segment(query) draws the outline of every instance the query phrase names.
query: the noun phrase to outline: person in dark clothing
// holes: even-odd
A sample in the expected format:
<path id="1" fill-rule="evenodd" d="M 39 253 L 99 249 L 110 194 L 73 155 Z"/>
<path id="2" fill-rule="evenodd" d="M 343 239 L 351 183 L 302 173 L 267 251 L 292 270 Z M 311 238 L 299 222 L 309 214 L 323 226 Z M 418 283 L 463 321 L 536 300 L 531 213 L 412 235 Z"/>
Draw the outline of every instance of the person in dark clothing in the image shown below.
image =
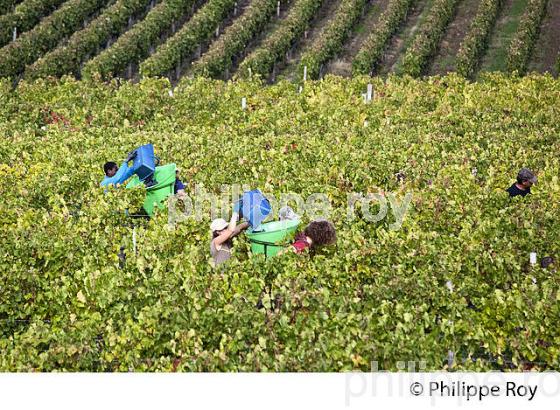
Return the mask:
<path id="1" fill-rule="evenodd" d="M 179 169 L 177 169 L 176 172 L 176 177 L 174 185 L 174 194 L 178 196 L 181 200 L 186 194 L 185 193 L 185 187 L 183 183 L 179 178 Z"/>
<path id="2" fill-rule="evenodd" d="M 511 198 L 520 195 L 523 197 L 531 193 L 530 187 L 534 184 L 536 184 L 537 180 L 536 176 L 527 168 L 522 168 L 519 172 L 517 176 L 517 181 L 513 184 L 506 190 Z"/>
<path id="3" fill-rule="evenodd" d="M 548 256 L 543 258 L 542 257 L 540 264 L 543 269 L 549 269 L 555 271 L 556 271 L 555 266 L 556 262 L 554 258 L 555 257 Z"/>

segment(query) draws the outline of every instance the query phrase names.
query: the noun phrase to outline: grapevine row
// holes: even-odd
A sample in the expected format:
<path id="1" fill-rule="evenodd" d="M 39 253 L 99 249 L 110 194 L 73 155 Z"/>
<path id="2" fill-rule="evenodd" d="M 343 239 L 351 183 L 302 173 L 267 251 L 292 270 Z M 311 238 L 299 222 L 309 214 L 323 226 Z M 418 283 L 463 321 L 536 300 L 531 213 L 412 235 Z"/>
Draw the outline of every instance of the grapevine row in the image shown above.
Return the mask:
<path id="1" fill-rule="evenodd" d="M 16 4 L 16 1 L 14 0 L 0 0 L 0 15 L 6 14 L 10 12 L 15 4 Z"/>
<path id="2" fill-rule="evenodd" d="M 253 74 L 257 74 L 265 77 L 271 72 L 275 63 L 281 59 L 294 43 L 303 33 L 308 26 L 310 21 L 322 4 L 324 0 L 299 0 L 292 6 L 288 15 L 278 26 L 271 35 L 266 38 L 258 49 L 248 56 L 240 66 L 238 75 L 242 77 L 248 77 Z"/>
<path id="3" fill-rule="evenodd" d="M 372 33 L 367 38 L 353 61 L 353 74 L 371 74 L 374 72 L 382 58 L 389 40 L 406 18 L 408 12 L 411 7 L 417 0 L 392 0 L 389 4 L 384 12 L 380 17 L 378 22 Z"/>
<path id="4" fill-rule="evenodd" d="M 435 0 L 426 20 L 421 27 L 419 32 L 414 38 L 412 44 L 407 50 L 404 56 L 403 65 L 403 72 L 416 77 L 420 76 L 426 67 L 431 57 L 436 51 L 440 41 L 444 34 L 447 26 L 454 16 L 457 4 L 460 0 Z"/>
<path id="5" fill-rule="evenodd" d="M 32 30 L 23 34 L 20 38 L 0 50 L 0 77 L 11 77 L 19 75 L 24 70 L 26 65 L 34 62 L 45 53 L 55 48 L 62 39 L 70 35 L 83 25 L 85 20 L 107 4 L 110 0 L 69 0 Z"/>
<path id="6" fill-rule="evenodd" d="M 25 0 L 15 8 L 12 13 L 5 14 L 0 17 L 0 48 L 12 41 L 14 27 L 16 30 L 16 34 L 18 35 L 29 30 L 35 26 L 43 17 L 48 15 L 54 11 L 65 0 Z M 11 8 L 15 1 L 1 1 Z M 12 6 L 7 4 L 12 2 Z"/>
<path id="7" fill-rule="evenodd" d="M 361 14 L 367 1 L 365 0 L 343 0 L 337 9 L 332 19 L 322 32 L 318 41 L 313 44 L 310 50 L 305 53 L 302 57 L 299 68 L 300 73 L 304 73 L 306 67 L 309 78 L 319 78 L 322 65 L 342 49 L 345 40 Z"/>
<path id="8" fill-rule="evenodd" d="M 132 63 L 137 63 L 147 57 L 151 46 L 155 45 L 159 41 L 160 37 L 165 31 L 170 30 L 174 22 L 178 20 L 194 7 L 195 0 L 167 0 L 153 8 L 142 21 L 135 25 L 118 39 L 113 45 L 85 64 L 82 70 L 83 77 L 92 77 L 95 73 L 99 73 L 103 78 L 108 78 L 113 74 L 118 74 L 125 70 L 128 65 Z"/>
<path id="9" fill-rule="evenodd" d="M 106 42 L 110 36 L 120 34 L 127 28 L 130 18 L 144 10 L 151 0 L 119 0 L 83 29 L 73 34 L 68 43 L 57 48 L 40 59 L 26 69 L 25 78 L 32 79 L 49 76 L 59 76 L 69 73 L 78 74 L 81 63 L 87 59 L 88 55 L 94 55 L 99 47 Z"/>
<path id="10" fill-rule="evenodd" d="M 276 8 L 277 0 L 254 0 L 240 17 L 230 26 L 223 33 L 211 46 L 207 52 L 198 60 L 193 65 L 193 71 L 195 75 L 215 78 L 220 76 L 233 65 L 233 58 L 244 50 L 252 38 L 261 31 L 272 16 Z"/>
<path id="11" fill-rule="evenodd" d="M 528 4 L 514 38 L 513 38 L 508 51 L 507 68 L 509 72 L 517 71 L 521 74 L 524 74 L 527 68 L 527 64 L 539 33 L 540 24 L 545 14 L 547 3 L 548 0 L 529 0 Z"/>
<path id="12" fill-rule="evenodd" d="M 159 47 L 153 55 L 141 63 L 140 68 L 140 72 L 142 76 L 163 76 L 183 61 L 182 60 L 192 55 L 200 43 L 211 38 L 217 25 L 222 21 L 235 6 L 237 0 L 210 0 L 207 4 L 202 7 L 176 34 Z"/>
<path id="13" fill-rule="evenodd" d="M 465 77 L 472 77 L 476 70 L 480 60 L 488 44 L 489 36 L 498 14 L 503 4 L 503 0 L 482 0 L 479 6 L 478 10 L 464 39 L 460 46 L 457 57 L 456 70 Z"/>

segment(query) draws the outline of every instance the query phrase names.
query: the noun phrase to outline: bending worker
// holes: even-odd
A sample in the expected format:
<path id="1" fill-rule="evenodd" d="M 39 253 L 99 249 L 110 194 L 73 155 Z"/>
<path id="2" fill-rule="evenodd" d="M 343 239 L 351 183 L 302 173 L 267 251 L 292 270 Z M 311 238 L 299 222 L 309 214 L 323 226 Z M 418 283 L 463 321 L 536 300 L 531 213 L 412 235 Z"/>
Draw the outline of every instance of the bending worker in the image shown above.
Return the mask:
<path id="1" fill-rule="evenodd" d="M 104 180 L 101 182 L 101 186 L 115 185 L 116 186 L 122 184 L 131 177 L 134 172 L 133 168 L 128 166 L 128 163 L 133 160 L 136 155 L 136 151 L 134 151 L 129 154 L 127 158 L 119 168 L 115 162 L 108 162 L 104 164 L 104 168 L 105 176 Z"/>

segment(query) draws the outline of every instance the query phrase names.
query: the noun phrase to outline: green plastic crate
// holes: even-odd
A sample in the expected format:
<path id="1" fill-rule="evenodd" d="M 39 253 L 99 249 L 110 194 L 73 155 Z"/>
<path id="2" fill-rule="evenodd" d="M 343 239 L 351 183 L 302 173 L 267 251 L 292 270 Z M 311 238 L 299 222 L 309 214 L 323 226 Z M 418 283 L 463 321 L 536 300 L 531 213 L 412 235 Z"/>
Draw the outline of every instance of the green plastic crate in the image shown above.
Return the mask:
<path id="1" fill-rule="evenodd" d="M 300 223 L 300 220 L 284 220 L 265 223 L 260 226 L 258 231 L 254 232 L 252 227 L 247 232 L 247 236 L 251 244 L 251 250 L 253 254 L 265 254 L 266 257 L 273 257 L 286 247 L 286 241 L 297 229 Z"/>
<path id="2" fill-rule="evenodd" d="M 165 207 L 166 199 L 174 193 L 174 185 L 176 177 L 176 164 L 166 164 L 168 165 L 160 166 L 155 168 L 154 178 L 157 182 L 157 184 L 146 189 L 146 197 L 144 201 L 143 207 L 148 215 L 152 216 L 155 207 L 162 209 Z M 135 175 L 126 186 L 126 188 L 133 188 L 139 185 L 145 185 L 139 180 L 138 176 Z"/>

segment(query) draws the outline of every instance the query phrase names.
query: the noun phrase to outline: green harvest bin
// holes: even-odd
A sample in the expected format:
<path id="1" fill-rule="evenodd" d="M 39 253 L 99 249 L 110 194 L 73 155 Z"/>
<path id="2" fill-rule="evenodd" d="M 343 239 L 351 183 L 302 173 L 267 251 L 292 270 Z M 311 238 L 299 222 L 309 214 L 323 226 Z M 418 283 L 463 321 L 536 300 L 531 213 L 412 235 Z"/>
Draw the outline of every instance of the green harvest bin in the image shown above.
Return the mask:
<path id="1" fill-rule="evenodd" d="M 284 220 L 282 221 L 276 221 L 262 224 L 255 233 L 251 227 L 247 232 L 247 236 L 251 244 L 251 249 L 253 254 L 265 254 L 266 257 L 274 256 L 283 249 L 287 238 L 293 233 L 295 232 L 300 222 L 299 220 Z"/>
<path id="2" fill-rule="evenodd" d="M 144 201 L 143 207 L 148 215 L 152 216 L 155 205 L 162 209 L 165 207 L 165 200 L 174 193 L 174 185 L 176 177 L 176 164 L 168 164 L 163 166 L 159 166 L 155 168 L 154 178 L 157 182 L 157 184 L 146 189 L 146 197 Z M 133 188 L 139 185 L 144 185 L 142 181 L 135 175 L 126 186 L 126 188 Z"/>

